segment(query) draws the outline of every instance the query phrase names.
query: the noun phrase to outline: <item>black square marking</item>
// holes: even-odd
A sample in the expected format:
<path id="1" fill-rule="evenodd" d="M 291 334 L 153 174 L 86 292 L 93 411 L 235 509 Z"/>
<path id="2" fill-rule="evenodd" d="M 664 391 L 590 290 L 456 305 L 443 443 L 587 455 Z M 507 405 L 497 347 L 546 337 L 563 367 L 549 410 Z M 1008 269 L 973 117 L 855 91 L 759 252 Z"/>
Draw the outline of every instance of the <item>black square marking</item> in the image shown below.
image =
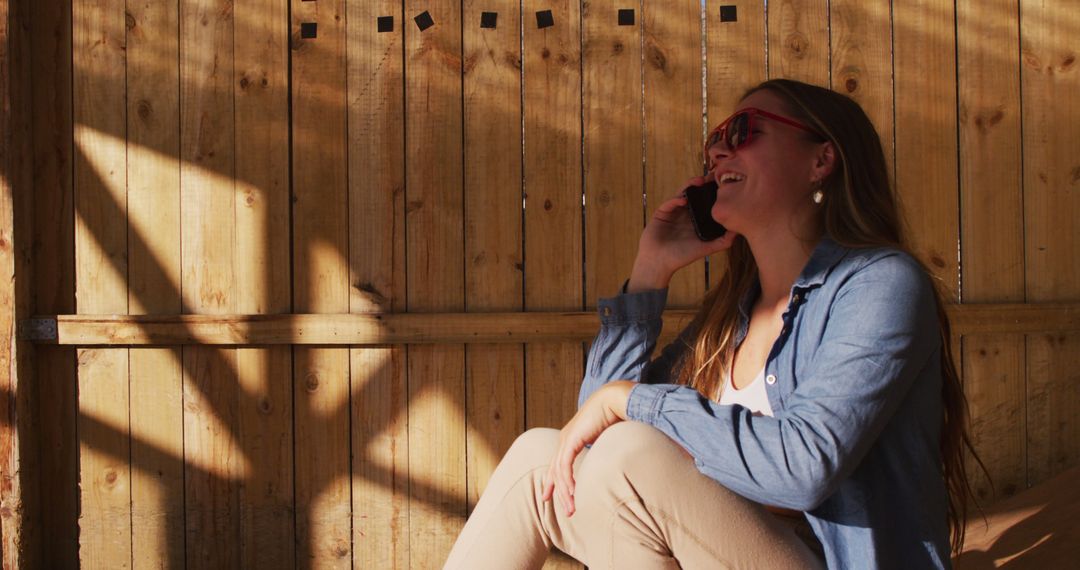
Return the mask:
<path id="1" fill-rule="evenodd" d="M 623 26 L 633 26 L 635 21 L 634 9 L 618 9 L 618 25 Z"/>
<path id="2" fill-rule="evenodd" d="M 301 23 L 300 28 L 300 37 L 304 39 L 311 39 L 317 37 L 317 23 L 308 22 L 306 23 Z"/>
<path id="3" fill-rule="evenodd" d="M 433 26 L 434 22 L 431 16 L 428 11 L 424 11 L 413 19 L 421 32 Z"/>
<path id="4" fill-rule="evenodd" d="M 536 11 L 537 27 L 541 29 L 555 25 L 552 13 L 550 10 Z"/>
<path id="5" fill-rule="evenodd" d="M 378 33 L 393 32 L 393 23 L 394 19 L 393 16 L 382 16 L 377 19 Z"/>
<path id="6" fill-rule="evenodd" d="M 737 22 L 737 6 L 733 5 L 721 5 L 720 8 L 720 22 Z"/>
<path id="7" fill-rule="evenodd" d="M 498 14 L 494 12 L 482 12 L 481 17 L 480 27 L 487 29 L 492 29 L 496 28 Z"/>

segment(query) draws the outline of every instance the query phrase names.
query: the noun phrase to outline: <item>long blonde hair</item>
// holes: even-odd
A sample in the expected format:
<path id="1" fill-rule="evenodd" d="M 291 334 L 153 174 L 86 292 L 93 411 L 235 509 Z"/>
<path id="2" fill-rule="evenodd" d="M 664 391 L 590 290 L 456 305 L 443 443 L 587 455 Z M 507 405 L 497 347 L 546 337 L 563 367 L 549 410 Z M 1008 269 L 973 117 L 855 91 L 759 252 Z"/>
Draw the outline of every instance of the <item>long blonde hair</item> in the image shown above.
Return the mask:
<path id="1" fill-rule="evenodd" d="M 825 200 L 820 207 L 825 234 L 842 246 L 853 248 L 889 247 L 909 252 L 897 203 L 890 185 L 886 161 L 879 137 L 870 120 L 855 101 L 831 90 L 791 80 L 777 79 L 764 82 L 749 90 L 742 99 L 758 91 L 767 90 L 785 100 L 790 114 L 821 133 L 835 148 L 836 166 L 822 184 Z M 695 318 L 696 336 L 679 369 L 678 382 L 694 388 L 707 397 L 714 397 L 721 388 L 723 369 L 733 356 L 740 314 L 738 304 L 756 282 L 757 266 L 746 241 L 740 235 L 728 251 L 726 270 L 717 285 L 707 293 Z M 955 553 L 962 548 L 968 501 L 972 496 L 963 459 L 966 449 L 975 456 L 968 433 L 967 405 L 952 356 L 950 327 L 944 307 L 944 294 L 939 280 L 933 278 L 942 346 L 941 364 L 943 412 L 940 448 L 942 472 L 948 494 L 948 524 L 952 534 L 951 546 Z M 924 264 L 924 271 L 933 276 Z"/>

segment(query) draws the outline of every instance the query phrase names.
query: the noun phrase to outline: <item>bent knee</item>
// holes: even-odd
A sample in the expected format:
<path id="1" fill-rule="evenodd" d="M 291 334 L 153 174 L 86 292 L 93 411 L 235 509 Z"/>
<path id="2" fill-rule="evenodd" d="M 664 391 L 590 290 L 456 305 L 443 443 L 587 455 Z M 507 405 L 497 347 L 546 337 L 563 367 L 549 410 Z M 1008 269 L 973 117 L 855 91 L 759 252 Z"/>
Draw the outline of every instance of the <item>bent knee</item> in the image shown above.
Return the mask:
<path id="1" fill-rule="evenodd" d="M 685 450 L 661 431 L 649 425 L 633 421 L 624 421 L 607 428 L 597 439 L 591 448 L 589 460 L 598 468 L 609 472 L 613 470 L 625 473 L 645 463 L 652 465 L 673 461 L 690 461 L 690 456 Z"/>
<path id="2" fill-rule="evenodd" d="M 559 430 L 548 428 L 534 428 L 526 431 L 517 437 L 504 457 L 503 462 L 511 462 L 521 465 L 526 469 L 548 464 L 558 448 L 559 440 Z"/>

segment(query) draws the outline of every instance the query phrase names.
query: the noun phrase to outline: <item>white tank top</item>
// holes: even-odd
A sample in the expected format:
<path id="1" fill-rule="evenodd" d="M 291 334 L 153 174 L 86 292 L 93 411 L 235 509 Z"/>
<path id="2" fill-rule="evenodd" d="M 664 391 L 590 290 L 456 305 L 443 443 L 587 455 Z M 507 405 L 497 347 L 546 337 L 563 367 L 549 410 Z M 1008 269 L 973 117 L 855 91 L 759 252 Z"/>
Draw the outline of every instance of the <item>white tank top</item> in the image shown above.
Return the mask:
<path id="1" fill-rule="evenodd" d="M 738 404 L 748 409 L 753 413 L 773 417 L 773 412 L 767 397 L 765 379 L 765 370 L 764 366 L 751 383 L 742 389 L 736 389 L 729 371 L 724 371 L 723 383 L 719 403 L 721 405 L 729 405 Z"/>

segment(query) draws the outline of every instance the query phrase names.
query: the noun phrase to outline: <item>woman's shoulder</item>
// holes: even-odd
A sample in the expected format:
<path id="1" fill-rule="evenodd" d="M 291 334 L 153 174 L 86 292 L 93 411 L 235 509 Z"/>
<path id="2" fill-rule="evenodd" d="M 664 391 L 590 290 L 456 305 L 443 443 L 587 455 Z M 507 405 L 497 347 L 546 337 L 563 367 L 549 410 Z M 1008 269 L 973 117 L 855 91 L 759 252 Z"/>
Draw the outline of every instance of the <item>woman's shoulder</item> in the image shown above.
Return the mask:
<path id="1" fill-rule="evenodd" d="M 834 269 L 833 276 L 840 286 L 872 282 L 892 289 L 912 291 L 927 292 L 933 287 L 930 275 L 925 266 L 921 263 L 909 252 L 897 247 L 868 247 L 864 248 L 845 248 L 845 253 Z"/>

